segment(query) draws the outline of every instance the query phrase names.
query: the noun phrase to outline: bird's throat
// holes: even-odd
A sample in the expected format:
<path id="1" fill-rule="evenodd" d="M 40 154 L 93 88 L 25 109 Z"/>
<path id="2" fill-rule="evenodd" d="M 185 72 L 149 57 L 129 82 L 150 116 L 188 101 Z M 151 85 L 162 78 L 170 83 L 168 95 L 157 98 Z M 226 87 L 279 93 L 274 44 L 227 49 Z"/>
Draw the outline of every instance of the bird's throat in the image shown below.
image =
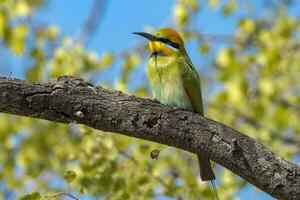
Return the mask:
<path id="1" fill-rule="evenodd" d="M 149 48 L 152 53 L 151 56 L 153 55 L 154 56 L 171 56 L 176 54 L 178 52 L 167 45 L 164 44 L 164 43 L 157 41 L 150 41 L 149 44 Z"/>
<path id="2" fill-rule="evenodd" d="M 157 57 L 164 56 L 168 56 L 168 54 L 164 54 L 163 52 L 154 52 L 150 55 L 151 59 L 153 57 L 155 59 L 157 59 Z"/>

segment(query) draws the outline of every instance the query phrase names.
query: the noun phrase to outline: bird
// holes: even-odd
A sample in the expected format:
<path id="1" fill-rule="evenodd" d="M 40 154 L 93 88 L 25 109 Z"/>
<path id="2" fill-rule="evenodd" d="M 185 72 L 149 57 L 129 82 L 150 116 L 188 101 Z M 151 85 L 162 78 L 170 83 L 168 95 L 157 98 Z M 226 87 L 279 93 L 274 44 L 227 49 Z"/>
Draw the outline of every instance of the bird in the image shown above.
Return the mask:
<path id="1" fill-rule="evenodd" d="M 153 98 L 163 104 L 176 107 L 185 110 L 197 113 L 204 116 L 200 80 L 199 75 L 191 61 L 191 60 L 185 48 L 184 41 L 178 32 L 171 28 L 160 28 L 152 34 L 145 32 L 134 32 L 132 33 L 146 38 L 149 42 L 149 49 L 151 54 L 148 63 L 148 77 L 150 84 Z M 200 170 L 200 177 L 202 181 L 211 181 L 217 200 L 218 198 L 215 183 L 214 184 L 215 176 L 209 158 L 207 155 L 202 154 L 197 156 Z"/>

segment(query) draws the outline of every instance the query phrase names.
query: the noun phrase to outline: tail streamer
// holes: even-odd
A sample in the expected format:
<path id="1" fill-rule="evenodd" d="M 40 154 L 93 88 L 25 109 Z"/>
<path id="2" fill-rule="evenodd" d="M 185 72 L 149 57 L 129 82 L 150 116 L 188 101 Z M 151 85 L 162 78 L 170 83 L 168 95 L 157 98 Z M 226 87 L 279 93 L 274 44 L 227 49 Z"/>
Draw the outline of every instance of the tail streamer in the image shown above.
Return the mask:
<path id="1" fill-rule="evenodd" d="M 216 198 L 216 200 L 219 200 L 219 198 L 218 194 L 214 180 L 212 180 L 210 181 L 213 188 L 214 193 Z"/>

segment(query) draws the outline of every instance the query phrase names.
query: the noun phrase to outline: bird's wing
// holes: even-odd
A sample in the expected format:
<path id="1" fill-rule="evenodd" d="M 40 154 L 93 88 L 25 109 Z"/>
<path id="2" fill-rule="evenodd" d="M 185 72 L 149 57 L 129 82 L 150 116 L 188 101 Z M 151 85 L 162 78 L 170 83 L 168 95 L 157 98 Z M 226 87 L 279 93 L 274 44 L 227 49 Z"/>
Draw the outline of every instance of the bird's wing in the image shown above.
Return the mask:
<path id="1" fill-rule="evenodd" d="M 193 66 L 190 60 L 187 55 L 186 59 L 181 59 L 180 63 L 182 67 L 182 78 L 184 87 L 191 103 L 193 107 L 196 112 L 203 116 L 203 106 L 201 92 L 200 78 L 197 72 Z M 215 175 L 211 166 L 209 158 L 207 155 L 202 153 L 203 154 L 197 155 L 200 168 L 200 176 L 203 182 L 204 181 L 213 180 L 215 179 Z"/>
<path id="2" fill-rule="evenodd" d="M 184 63 L 180 63 L 186 67 L 183 67 L 183 69 L 182 78 L 184 87 L 191 103 L 195 111 L 200 114 L 203 115 L 203 107 L 201 91 L 200 79 L 197 72 L 193 66 L 189 58 L 180 61 Z"/>

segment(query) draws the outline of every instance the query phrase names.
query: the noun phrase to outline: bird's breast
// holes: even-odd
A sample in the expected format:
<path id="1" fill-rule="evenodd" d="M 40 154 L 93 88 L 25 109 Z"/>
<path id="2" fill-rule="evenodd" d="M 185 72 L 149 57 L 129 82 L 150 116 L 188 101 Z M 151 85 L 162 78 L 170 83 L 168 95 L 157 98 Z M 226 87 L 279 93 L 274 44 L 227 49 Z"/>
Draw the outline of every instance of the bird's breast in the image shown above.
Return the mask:
<path id="1" fill-rule="evenodd" d="M 175 57 L 166 56 L 160 55 L 155 56 L 151 56 L 148 66 L 148 75 L 151 86 L 153 98 L 159 101 L 164 104 L 181 108 L 187 110 L 193 111 L 193 108 L 187 95 L 184 87 L 182 77 L 180 65 L 177 61 L 178 59 Z"/>

